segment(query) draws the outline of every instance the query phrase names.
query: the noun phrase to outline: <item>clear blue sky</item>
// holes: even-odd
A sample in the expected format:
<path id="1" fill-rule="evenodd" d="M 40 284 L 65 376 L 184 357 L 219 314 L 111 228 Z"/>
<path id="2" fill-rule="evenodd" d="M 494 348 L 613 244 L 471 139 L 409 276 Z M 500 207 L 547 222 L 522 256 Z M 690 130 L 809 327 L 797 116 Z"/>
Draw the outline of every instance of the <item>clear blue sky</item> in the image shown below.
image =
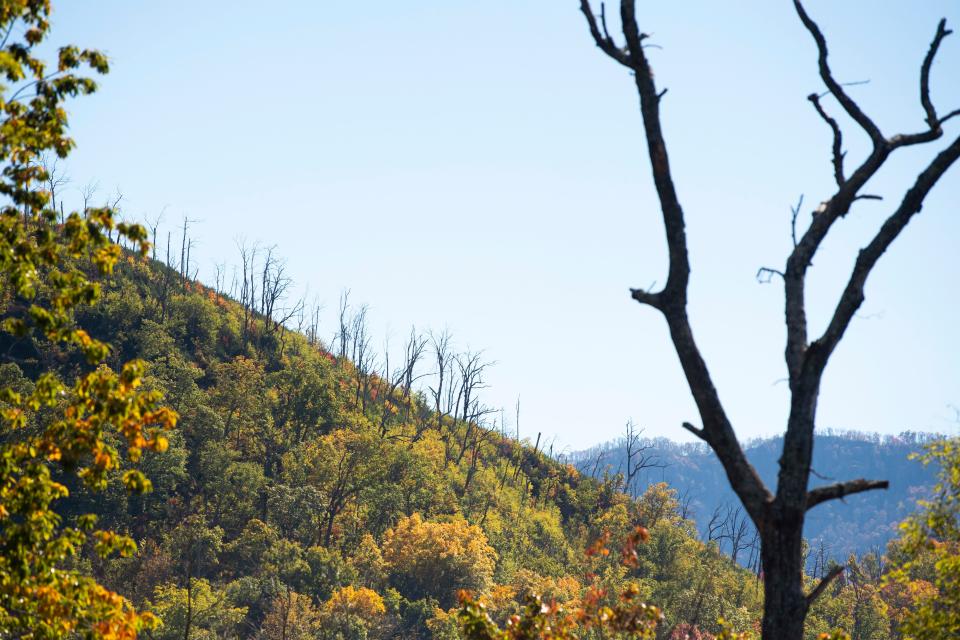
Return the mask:
<path id="1" fill-rule="evenodd" d="M 483 349 L 497 364 L 489 376 L 488 404 L 511 407 L 520 395 L 522 436 L 556 438 L 558 447 L 582 447 L 617 436 L 629 416 L 655 435 L 684 438 L 679 422 L 697 418 L 660 316 L 628 299 L 628 288 L 664 281 L 665 250 L 631 77 L 594 48 L 575 0 L 490 0 L 483 2 L 211 2 L 103 0 L 60 4 L 55 13 L 54 40 L 103 48 L 114 68 L 97 95 L 71 104 L 73 132 L 79 146 L 68 163 L 74 202 L 82 185 L 98 180 L 103 198 L 119 186 L 128 217 L 156 216 L 165 206 L 168 228 L 190 216 L 203 278 L 210 279 L 215 261 L 236 262 L 238 237 L 278 246 L 297 282 L 328 303 L 323 335 L 331 335 L 338 292 L 348 286 L 355 301 L 370 304 L 374 330 L 399 344 L 410 326 L 451 330 L 459 346 Z M 663 48 L 650 51 L 659 83 L 667 88 L 663 121 L 687 218 L 693 273 L 690 304 L 694 329 L 739 435 L 749 437 L 779 433 L 788 408 L 783 359 L 782 289 L 753 278 L 760 265 L 781 266 L 789 248 L 789 206 L 803 193 L 809 208 L 830 194 L 829 133 L 804 97 L 820 89 L 813 45 L 787 1 L 639 2 L 642 25 Z M 955 429 L 950 403 L 960 404 L 958 311 L 960 167 L 953 168 L 868 283 L 867 301 L 827 372 L 819 415 L 820 426 L 885 431 Z M 842 81 L 871 80 L 850 90 L 889 134 L 923 127 L 916 85 L 919 65 L 941 16 L 960 26 L 957 2 L 809 1 L 808 8 L 828 35 L 835 72 Z M 818 256 L 808 288 L 813 328 L 820 328 L 856 253 L 922 163 L 936 150 L 904 151 L 870 188 L 889 199 L 859 205 Z M 942 111 L 960 107 L 960 35 L 947 39 L 933 75 L 935 100 Z M 847 124 L 850 163 L 861 157 L 865 139 Z"/>

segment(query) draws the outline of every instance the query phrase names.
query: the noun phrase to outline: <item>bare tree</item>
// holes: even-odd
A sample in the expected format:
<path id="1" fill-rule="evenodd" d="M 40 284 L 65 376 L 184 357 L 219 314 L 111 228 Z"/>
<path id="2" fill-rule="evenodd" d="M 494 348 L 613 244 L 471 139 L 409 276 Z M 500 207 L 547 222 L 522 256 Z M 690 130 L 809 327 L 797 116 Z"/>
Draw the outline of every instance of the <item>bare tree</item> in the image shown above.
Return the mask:
<path id="1" fill-rule="evenodd" d="M 664 468 L 664 464 L 656 457 L 653 444 L 646 440 L 642 440 L 643 428 L 637 428 L 632 419 L 627 421 L 623 439 L 626 457 L 626 465 L 624 478 L 625 484 L 625 492 L 635 498 L 639 493 L 639 487 L 637 486 L 640 472 L 648 468 Z"/>
<path id="2" fill-rule="evenodd" d="M 449 387 L 448 377 L 452 369 L 451 338 L 449 331 L 445 330 L 439 334 L 430 332 L 429 337 L 437 368 L 437 381 L 436 386 L 430 386 L 429 390 L 434 401 L 438 430 L 442 430 L 442 420 L 444 413 L 441 409 L 444 396 L 444 385 L 446 381 Z"/>
<path id="3" fill-rule="evenodd" d="M 830 545 L 821 536 L 817 541 L 817 549 L 814 555 L 814 563 L 811 574 L 814 578 L 822 579 L 826 573 L 827 568 L 830 557 Z"/>
<path id="4" fill-rule="evenodd" d="M 214 290 L 218 297 L 225 294 L 225 285 L 226 263 L 224 262 L 214 263 L 215 273 Z"/>
<path id="5" fill-rule="evenodd" d="M 759 532 L 754 526 L 753 532 L 748 545 L 748 553 L 747 568 L 755 575 L 759 578 L 762 572 L 760 549 L 760 539 Z"/>
<path id="6" fill-rule="evenodd" d="M 494 429 L 487 429 L 485 426 L 479 425 L 473 431 L 470 437 L 469 447 L 470 453 L 468 460 L 468 466 L 463 486 L 460 493 L 461 497 L 466 495 L 475 477 L 483 445 L 491 436 L 494 432 Z"/>
<path id="7" fill-rule="evenodd" d="M 706 526 L 705 535 L 707 541 L 718 541 L 718 546 L 722 545 L 723 533 L 726 523 L 725 517 L 729 513 L 722 505 L 715 508 Z"/>
<path id="8" fill-rule="evenodd" d="M 166 210 L 165 206 L 155 218 L 147 218 L 145 222 L 147 228 L 150 233 L 151 239 L 151 258 L 156 261 L 157 241 L 158 229 L 163 219 Z"/>
<path id="9" fill-rule="evenodd" d="M 469 351 L 463 354 L 455 355 L 454 360 L 459 370 L 460 384 L 460 394 L 462 398 L 462 421 L 464 425 L 464 433 L 460 448 L 456 458 L 456 463 L 460 464 L 467 449 L 470 445 L 474 430 L 481 428 L 478 423 L 484 416 L 495 410 L 481 406 L 476 395 L 478 391 L 486 386 L 483 379 L 483 372 L 492 363 L 481 361 L 482 353 L 473 353 Z"/>
<path id="10" fill-rule="evenodd" d="M 371 346 L 371 339 L 366 317 L 368 306 L 362 305 L 352 318 L 350 332 L 352 339 L 352 358 L 356 371 L 356 383 L 355 406 L 365 410 L 371 375 L 375 368 L 375 354 Z"/>
<path id="11" fill-rule="evenodd" d="M 415 327 L 411 327 L 411 331 L 404 348 L 404 364 L 399 373 L 401 378 L 401 383 L 405 400 L 409 400 L 413 383 L 417 381 L 424 374 L 418 375 L 415 374 L 417 364 L 423 356 L 425 350 L 428 343 L 428 338 L 418 333 Z"/>
<path id="12" fill-rule="evenodd" d="M 322 347 L 319 335 L 320 317 L 325 306 L 314 297 L 311 301 L 309 314 L 307 318 L 305 334 L 309 344 L 317 348 Z"/>
<path id="13" fill-rule="evenodd" d="M 735 508 L 728 508 L 728 516 L 725 520 L 725 525 L 723 535 L 725 539 L 729 541 L 730 547 L 729 551 L 731 560 L 735 563 L 739 560 L 740 553 L 748 549 L 750 545 L 750 541 L 748 537 L 752 528 L 746 515 L 743 511 L 742 507 L 738 506 Z"/>
<path id="14" fill-rule="evenodd" d="M 158 285 L 159 290 L 158 295 L 161 307 L 161 316 L 160 321 L 162 325 L 165 322 L 168 308 L 169 295 L 174 276 L 174 268 L 171 262 L 171 234 L 169 231 L 167 235 L 165 262 L 167 268 L 161 269 L 160 278 Z"/>
<path id="15" fill-rule="evenodd" d="M 189 225 L 192 221 L 184 215 L 181 239 L 181 246 L 180 269 L 179 273 L 181 282 L 181 284 L 184 284 L 188 273 L 189 264 L 188 245 L 189 242 L 188 237 Z"/>
<path id="16" fill-rule="evenodd" d="M 262 317 L 264 335 L 279 333 L 280 349 L 281 358 L 285 343 L 286 325 L 303 310 L 305 302 L 301 297 L 291 306 L 279 306 L 287 299 L 288 293 L 293 284 L 293 279 L 287 275 L 285 261 L 276 256 L 276 246 L 267 247 L 261 270 L 260 297 L 260 304 L 259 311 Z"/>
<path id="17" fill-rule="evenodd" d="M 333 344 L 339 346 L 339 358 L 342 362 L 346 358 L 350 335 L 350 329 L 348 317 L 349 315 L 349 300 L 350 290 L 346 289 L 341 292 L 339 304 L 339 310 L 338 319 L 339 317 L 338 331 L 333 340 Z"/>
<path id="18" fill-rule="evenodd" d="M 95 181 L 90 181 L 81 190 L 81 195 L 83 203 L 83 211 L 86 212 L 91 206 L 92 201 L 99 189 L 99 183 Z"/>
<path id="19" fill-rule="evenodd" d="M 687 486 L 678 497 L 679 508 L 678 512 L 682 520 L 693 520 L 694 516 L 693 501 L 694 497 Z"/>
<path id="20" fill-rule="evenodd" d="M 384 365 L 379 380 L 379 387 L 384 403 L 384 410 L 381 416 L 381 437 L 386 438 L 389 430 L 388 423 L 391 411 L 387 409 L 388 404 L 395 407 L 397 403 L 401 403 L 405 410 L 405 418 L 408 418 L 411 406 L 410 397 L 410 390 L 414 381 L 419 378 L 415 373 L 417 363 L 422 356 L 427 344 L 427 338 L 418 334 L 415 327 L 411 327 L 409 336 L 405 344 L 402 365 L 393 372 L 390 366 L 390 357 L 389 334 L 385 340 L 384 353 Z M 396 395 L 400 389 L 399 399 Z"/>
<path id="21" fill-rule="evenodd" d="M 240 297 L 241 307 L 243 311 L 241 333 L 243 344 L 246 345 L 250 337 L 256 307 L 257 293 L 256 288 L 255 265 L 258 248 L 257 244 L 249 245 L 243 240 L 236 243 L 240 252 L 242 275 L 240 290 Z"/>
<path id="22" fill-rule="evenodd" d="M 62 200 L 58 200 L 58 194 L 62 188 L 70 183 L 70 178 L 62 172 L 59 163 L 60 158 L 54 154 L 52 155 L 45 155 L 41 157 L 40 162 L 42 168 L 46 176 L 45 182 L 46 188 L 50 195 L 50 209 L 57 211 L 57 203 L 60 202 L 60 222 L 64 223 L 63 206 Z"/>
<path id="23" fill-rule="evenodd" d="M 620 20 L 624 43 L 620 45 L 609 32 L 604 7 L 598 17 L 587 0 L 579 2 L 594 42 L 608 56 L 631 71 L 639 97 L 648 154 L 666 233 L 670 270 L 661 290 L 633 289 L 632 299 L 658 310 L 666 320 L 671 339 L 698 410 L 702 426 L 684 423 L 685 428 L 706 442 L 719 458 L 729 481 L 760 534 L 764 581 L 763 637 L 781 640 L 800 640 L 809 606 L 839 572 L 831 572 L 809 593 L 804 593 L 802 532 L 806 512 L 824 502 L 860 492 L 888 487 L 887 481 L 859 479 L 808 489 L 817 405 L 824 369 L 864 299 L 865 282 L 877 262 L 920 210 L 927 195 L 960 156 L 960 136 L 938 153 L 920 172 L 867 245 L 860 250 L 824 333 L 811 340 L 808 334 L 805 299 L 805 277 L 818 250 L 833 227 L 861 199 L 876 198 L 863 190 L 894 152 L 941 139 L 945 122 L 960 114 L 960 108 L 940 116 L 930 97 L 930 70 L 942 42 L 950 33 L 942 19 L 920 67 L 920 100 L 927 126 L 919 132 L 887 136 L 836 80 L 829 65 L 826 38 L 798 0 L 793 2 L 797 15 L 815 42 L 820 76 L 828 91 L 808 96 L 816 112 L 832 131 L 832 168 L 837 186 L 835 193 L 822 201 L 805 229 L 797 229 L 798 215 L 792 219 L 794 245 L 783 268 L 766 270 L 784 282 L 787 340 L 785 356 L 791 398 L 776 490 L 771 492 L 746 458 L 693 335 L 686 308 L 690 275 L 684 214 L 673 179 L 660 119 L 660 106 L 665 90 L 658 90 L 647 55 L 648 34 L 641 31 L 636 18 L 635 0 L 620 1 Z M 820 100 L 829 96 L 867 135 L 872 145 L 867 157 L 849 172 L 845 166 L 841 127 Z"/>

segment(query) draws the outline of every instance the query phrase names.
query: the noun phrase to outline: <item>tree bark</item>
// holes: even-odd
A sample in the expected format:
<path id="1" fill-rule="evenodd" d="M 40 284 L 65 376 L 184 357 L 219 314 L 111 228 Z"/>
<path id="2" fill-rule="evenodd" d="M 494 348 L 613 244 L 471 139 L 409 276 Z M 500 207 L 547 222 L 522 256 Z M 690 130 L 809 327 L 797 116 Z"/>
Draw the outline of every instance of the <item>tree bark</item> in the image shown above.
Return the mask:
<path id="1" fill-rule="evenodd" d="M 807 599 L 803 592 L 802 539 L 803 513 L 795 510 L 782 510 L 773 516 L 765 529 L 761 532 L 764 591 L 764 612 L 761 629 L 763 638 L 783 640 L 802 640 L 804 622 L 808 607 Z"/>

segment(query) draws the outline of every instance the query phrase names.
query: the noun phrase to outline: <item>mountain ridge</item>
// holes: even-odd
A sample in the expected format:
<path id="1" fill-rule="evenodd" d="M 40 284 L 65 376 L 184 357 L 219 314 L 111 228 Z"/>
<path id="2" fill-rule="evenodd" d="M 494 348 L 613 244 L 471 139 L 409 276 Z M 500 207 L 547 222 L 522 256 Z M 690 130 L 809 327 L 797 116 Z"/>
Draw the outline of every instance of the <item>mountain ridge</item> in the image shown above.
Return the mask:
<path id="1" fill-rule="evenodd" d="M 821 549 L 828 558 L 843 562 L 851 553 L 862 554 L 884 548 L 897 534 L 897 524 L 913 511 L 917 500 L 924 497 L 935 482 L 935 471 L 908 457 L 939 436 L 933 433 L 906 431 L 896 435 L 825 429 L 818 432 L 814 450 L 812 487 L 860 477 L 890 480 L 890 489 L 871 492 L 817 507 L 808 516 L 804 532 L 812 548 Z M 653 482 L 666 482 L 679 492 L 703 537 L 710 539 L 711 518 L 733 516 L 740 504 L 727 482 L 721 466 L 707 446 L 701 443 L 678 443 L 665 438 L 635 438 L 634 448 L 644 457 L 644 467 L 635 475 L 634 486 L 623 486 L 630 493 L 636 494 Z M 625 437 L 570 454 L 568 458 L 582 472 L 597 478 L 625 475 L 628 433 Z M 768 487 L 775 487 L 778 456 L 782 445 L 782 435 L 748 440 L 743 445 L 745 453 Z M 730 553 L 728 532 L 719 543 Z"/>

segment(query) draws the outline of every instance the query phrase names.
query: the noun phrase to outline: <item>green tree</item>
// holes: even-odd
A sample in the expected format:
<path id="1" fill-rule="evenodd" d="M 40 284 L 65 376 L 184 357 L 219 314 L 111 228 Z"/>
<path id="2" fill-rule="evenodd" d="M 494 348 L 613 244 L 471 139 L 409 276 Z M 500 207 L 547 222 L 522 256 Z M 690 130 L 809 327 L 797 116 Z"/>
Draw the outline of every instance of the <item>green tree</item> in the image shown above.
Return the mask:
<path id="1" fill-rule="evenodd" d="M 123 253 L 110 236 L 125 238 L 143 254 L 148 247 L 144 228 L 117 222 L 111 209 L 101 208 L 72 213 L 60 222 L 44 184 L 49 178 L 41 160 L 46 153 L 63 159 L 75 144 L 67 135 L 66 98 L 93 92 L 97 84 L 81 74 L 84 67 L 101 74 L 108 71 L 107 57 L 95 50 L 61 47 L 50 65 L 35 54 L 49 32 L 50 0 L 0 0 L 0 32 L 6 34 L 0 47 L 0 300 L 4 314 L 3 329 L 10 338 L 7 354 L 33 370 L 35 382 L 26 394 L 11 386 L 0 388 L 2 441 L 0 445 L 0 629 L 12 637 L 59 638 L 80 634 L 103 637 L 131 637 L 154 618 L 138 615 L 129 602 L 82 571 L 66 567 L 88 539 L 100 554 L 131 553 L 136 547 L 130 539 L 107 530 L 95 530 L 96 517 L 86 514 L 67 524 L 56 509 L 70 491 L 56 476 L 64 470 L 92 490 L 103 490 L 114 477 L 135 493 L 149 490 L 149 481 L 136 468 L 118 472 L 125 459 L 136 464 L 145 450 L 164 451 L 167 443 L 161 432 L 173 426 L 176 414 L 160 406 L 160 394 L 139 389 L 144 364 L 132 361 L 116 372 L 103 365 L 110 346 L 92 337 L 75 323 L 75 310 L 96 301 L 101 291 L 95 279 L 110 273 Z M 70 384 L 38 366 L 35 355 L 44 345 L 82 356 L 89 368 Z"/>
<path id="2" fill-rule="evenodd" d="M 379 442 L 371 434 L 347 429 L 339 429 L 312 442 L 305 443 L 287 454 L 284 463 L 287 481 L 297 485 L 309 485 L 319 490 L 323 496 L 324 507 L 317 529 L 317 541 L 324 546 L 329 546 L 333 537 L 336 518 L 352 501 L 359 500 L 363 492 L 377 483 L 383 474 L 384 454 Z"/>
<path id="3" fill-rule="evenodd" d="M 214 587 L 205 579 L 194 579 L 189 590 L 173 584 L 165 584 L 156 588 L 152 609 L 163 619 L 163 626 L 157 631 L 151 633 L 156 640 L 215 640 L 233 636 L 246 613 L 246 608 L 235 606 L 231 601 L 226 591 Z"/>
<path id="4" fill-rule="evenodd" d="M 182 625 L 182 638 L 189 640 L 195 620 L 198 620 L 204 609 L 203 598 L 210 596 L 209 585 L 205 578 L 210 576 L 218 563 L 220 552 L 222 548 L 222 530 L 217 527 L 208 527 L 202 515 L 194 515 L 187 518 L 174 529 L 166 538 L 164 546 L 167 553 L 172 559 L 178 575 L 184 585 L 182 589 L 178 587 L 167 593 L 179 603 L 181 593 L 183 602 Z M 168 598 L 167 602 L 174 602 Z"/>
<path id="5" fill-rule="evenodd" d="M 215 386 L 212 391 L 213 404 L 223 412 L 225 436 L 234 440 L 234 447 L 251 454 L 258 454 L 254 431 L 269 420 L 269 413 L 265 398 L 265 376 L 263 364 L 255 359 L 241 356 L 224 363 L 219 363 L 214 366 Z"/>

